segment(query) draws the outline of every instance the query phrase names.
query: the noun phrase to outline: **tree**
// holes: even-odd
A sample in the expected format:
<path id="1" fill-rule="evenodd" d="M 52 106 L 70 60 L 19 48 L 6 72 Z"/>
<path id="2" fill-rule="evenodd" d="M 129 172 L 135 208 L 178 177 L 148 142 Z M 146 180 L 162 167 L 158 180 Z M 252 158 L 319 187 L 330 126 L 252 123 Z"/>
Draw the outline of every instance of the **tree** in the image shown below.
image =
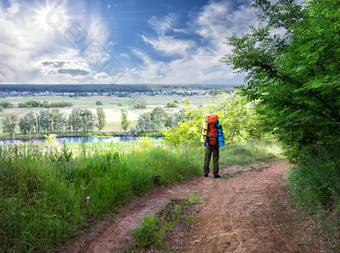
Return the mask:
<path id="1" fill-rule="evenodd" d="M 154 131 L 159 131 L 160 129 L 164 127 L 166 120 L 168 117 L 167 113 L 165 112 L 163 108 L 159 107 L 155 107 L 151 112 L 151 119 L 154 124 Z"/>
<path id="2" fill-rule="evenodd" d="M 98 128 L 99 132 L 103 129 L 106 123 L 106 116 L 104 111 L 103 108 L 97 108 L 96 111 L 97 115 L 96 120 L 97 118 L 96 123 L 96 127 Z"/>
<path id="3" fill-rule="evenodd" d="M 83 132 L 89 132 L 93 131 L 93 130 L 95 123 L 95 116 L 90 110 L 86 109 L 81 109 L 80 112 L 80 114 L 82 121 L 81 127 Z"/>
<path id="4" fill-rule="evenodd" d="M 101 106 L 103 105 L 103 102 L 101 101 L 96 101 L 96 105 Z"/>
<path id="5" fill-rule="evenodd" d="M 166 118 L 165 123 L 165 127 L 170 127 L 170 128 L 175 126 L 180 122 L 185 119 L 187 119 L 184 113 L 184 110 L 181 110 L 181 111 L 174 113 Z"/>
<path id="6" fill-rule="evenodd" d="M 19 123 L 20 131 L 21 133 L 25 134 L 35 132 L 33 131 L 37 130 L 37 119 L 36 115 L 32 112 L 28 112 L 23 118 L 21 118 Z"/>
<path id="7" fill-rule="evenodd" d="M 63 132 L 64 129 L 66 125 L 66 119 L 63 113 L 61 113 L 59 109 L 53 109 L 51 113 L 52 119 L 52 124 L 51 128 L 52 132 Z"/>
<path id="8" fill-rule="evenodd" d="M 14 113 L 10 113 L 12 114 L 6 114 L 3 123 L 3 131 L 4 133 L 8 132 L 11 136 L 13 139 L 14 137 L 15 130 L 18 120 L 18 115 Z"/>
<path id="9" fill-rule="evenodd" d="M 127 110 L 121 110 L 121 126 L 124 131 L 126 131 L 127 130 L 130 123 L 128 120 L 128 114 Z"/>
<path id="10" fill-rule="evenodd" d="M 253 138 L 251 134 L 255 126 L 257 120 L 252 107 L 246 99 L 234 93 L 226 94 L 228 93 L 222 93 L 213 100 L 209 104 L 205 104 L 199 108 L 192 107 L 190 100 L 186 99 L 183 101 L 186 107 L 182 115 L 178 115 L 178 123 L 173 126 L 170 130 L 164 132 L 165 136 L 164 139 L 175 145 L 186 143 L 196 145 L 200 144 L 201 127 L 203 122 L 206 120 L 206 115 L 215 114 L 219 116 L 219 121 L 223 128 L 223 132 L 226 143 L 235 143 L 235 142 Z"/>
<path id="11" fill-rule="evenodd" d="M 136 127 L 136 132 L 139 133 L 143 133 L 153 131 L 154 129 L 155 124 L 154 123 L 152 120 L 151 113 L 149 112 L 145 112 L 139 115 Z"/>
<path id="12" fill-rule="evenodd" d="M 258 112 L 265 116 L 268 129 L 276 134 L 286 145 L 292 157 L 301 158 L 301 150 L 307 146 L 311 148 L 322 146 L 339 147 L 340 139 L 340 77 L 339 10 L 340 2 L 331 0 L 310 0 L 305 2 L 305 8 L 296 4 L 293 0 L 280 0 L 274 4 L 267 0 L 256 0 L 254 6 L 258 10 L 257 15 L 258 19 L 264 23 L 256 27 L 252 27 L 250 32 L 240 37 L 235 34 L 227 39 L 226 45 L 234 47 L 232 54 L 227 55 L 221 60 L 239 72 L 247 72 L 248 85 L 241 88 L 241 93 L 249 99 L 258 102 L 256 107 Z M 275 34 L 275 28 L 284 31 L 284 35 Z"/>
<path id="13" fill-rule="evenodd" d="M 52 114 L 50 110 L 43 111 L 43 110 L 39 112 L 38 118 L 38 122 L 39 132 L 51 132 L 52 130 L 53 115 Z"/>
<path id="14" fill-rule="evenodd" d="M 78 109 L 73 109 L 70 115 L 69 114 L 68 122 L 70 130 L 73 130 L 74 132 L 78 132 L 81 127 L 82 127 L 82 123 L 81 110 L 77 108 Z"/>

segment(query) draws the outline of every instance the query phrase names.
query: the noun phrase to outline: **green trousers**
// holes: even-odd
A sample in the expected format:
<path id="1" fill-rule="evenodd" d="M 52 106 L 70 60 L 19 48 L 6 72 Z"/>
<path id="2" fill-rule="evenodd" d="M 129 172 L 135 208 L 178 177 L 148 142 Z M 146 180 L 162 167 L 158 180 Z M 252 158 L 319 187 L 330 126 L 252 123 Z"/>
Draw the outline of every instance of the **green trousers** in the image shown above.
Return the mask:
<path id="1" fill-rule="evenodd" d="M 217 146 L 205 146 L 205 150 L 204 169 L 204 174 L 209 174 L 209 165 L 211 157 L 212 153 L 213 155 L 213 176 L 218 175 L 219 171 L 219 147 Z"/>

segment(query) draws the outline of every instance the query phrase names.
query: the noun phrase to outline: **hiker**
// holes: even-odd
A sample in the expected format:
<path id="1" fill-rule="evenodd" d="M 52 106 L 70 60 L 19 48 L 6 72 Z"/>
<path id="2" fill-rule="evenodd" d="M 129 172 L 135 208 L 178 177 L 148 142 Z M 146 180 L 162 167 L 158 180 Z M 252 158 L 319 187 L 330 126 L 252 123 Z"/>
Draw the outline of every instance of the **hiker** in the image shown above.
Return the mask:
<path id="1" fill-rule="evenodd" d="M 209 173 L 209 165 L 212 154 L 213 154 L 213 174 L 214 178 L 220 178 L 219 171 L 219 147 L 224 145 L 224 141 L 222 127 L 219 123 L 218 116 L 216 115 L 207 115 L 207 120 L 203 123 L 202 132 L 201 142 L 203 142 L 205 146 L 204 172 L 204 177 L 208 177 Z"/>

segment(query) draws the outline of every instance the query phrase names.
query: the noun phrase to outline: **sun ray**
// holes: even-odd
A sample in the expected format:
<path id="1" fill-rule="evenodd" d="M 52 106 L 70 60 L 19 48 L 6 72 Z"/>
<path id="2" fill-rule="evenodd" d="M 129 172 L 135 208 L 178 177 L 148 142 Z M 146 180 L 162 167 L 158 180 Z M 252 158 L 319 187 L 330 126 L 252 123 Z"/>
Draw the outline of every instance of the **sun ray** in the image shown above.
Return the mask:
<path id="1" fill-rule="evenodd" d="M 67 9 L 64 3 L 59 1 L 59 2 L 53 1 L 55 2 L 46 1 L 45 5 L 40 4 L 38 8 L 34 10 L 34 17 L 37 27 L 45 32 L 54 32 L 54 30 L 59 29 L 66 25 L 66 24 L 69 19 L 69 18 L 67 14 Z"/>

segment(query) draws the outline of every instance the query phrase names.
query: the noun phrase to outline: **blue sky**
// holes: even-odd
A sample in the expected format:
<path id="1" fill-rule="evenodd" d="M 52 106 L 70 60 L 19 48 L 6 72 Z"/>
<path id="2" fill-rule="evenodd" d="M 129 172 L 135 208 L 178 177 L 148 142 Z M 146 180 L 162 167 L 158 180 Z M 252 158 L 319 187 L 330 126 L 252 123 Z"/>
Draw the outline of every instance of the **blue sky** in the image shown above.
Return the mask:
<path id="1" fill-rule="evenodd" d="M 234 32 L 239 33 L 248 32 L 248 25 L 256 25 L 255 13 L 250 4 L 250 0 L 105 0 L 98 1 L 80 0 L 31 1 L 11 0 L 0 0 L 0 83 L 50 84 L 59 83 L 67 84 L 88 83 L 109 84 L 113 83 L 126 84 L 142 84 L 146 83 L 159 84 L 238 84 L 243 83 L 244 74 L 236 74 L 227 66 L 219 61 L 226 54 L 232 50 L 224 44 L 225 38 Z"/>

